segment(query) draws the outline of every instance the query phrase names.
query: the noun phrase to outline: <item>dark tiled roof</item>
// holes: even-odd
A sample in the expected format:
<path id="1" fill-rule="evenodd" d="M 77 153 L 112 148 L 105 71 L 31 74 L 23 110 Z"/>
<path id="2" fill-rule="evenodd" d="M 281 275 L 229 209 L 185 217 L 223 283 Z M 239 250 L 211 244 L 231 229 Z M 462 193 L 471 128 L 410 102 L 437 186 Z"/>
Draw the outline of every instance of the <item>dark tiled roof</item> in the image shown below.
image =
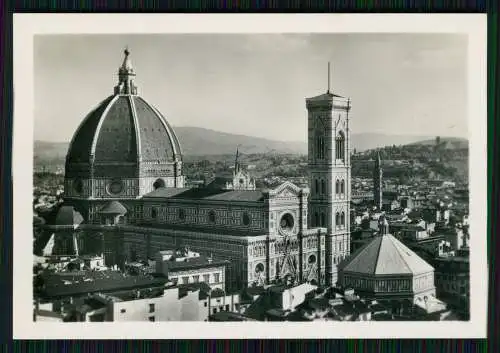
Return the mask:
<path id="1" fill-rule="evenodd" d="M 142 97 L 127 95 L 115 95 L 107 98 L 88 114 L 76 132 L 68 150 L 67 163 L 92 162 L 92 149 L 95 148 L 93 161 L 97 163 L 116 162 L 138 162 L 138 155 L 140 151 L 142 161 L 155 161 L 172 162 L 176 157 L 181 158 L 180 144 L 174 131 L 158 110 L 149 104 Z"/>
<path id="2" fill-rule="evenodd" d="M 211 290 L 210 286 L 204 282 L 199 282 L 197 283 L 180 284 L 178 285 L 179 291 L 179 295 L 180 297 L 184 296 L 189 292 L 199 290 L 199 300 L 203 300 L 207 298 Z"/>
<path id="3" fill-rule="evenodd" d="M 131 105 L 127 96 L 119 96 L 116 100 L 112 101 L 110 105 L 107 109 L 107 114 L 100 117 L 100 128 L 95 131 L 96 135 L 95 153 L 94 157 L 96 162 L 137 162 L 137 152 L 136 129 Z"/>
<path id="4" fill-rule="evenodd" d="M 160 286 L 164 286 L 168 281 L 165 277 L 139 276 L 124 276 L 119 273 L 110 271 L 102 272 L 93 272 L 89 271 L 82 274 L 72 275 L 56 274 L 46 274 L 44 277 L 45 289 L 43 295 L 48 298 L 57 297 L 64 297 L 82 295 L 89 293 L 102 292 L 109 292 L 139 288 Z M 65 280 L 71 283 L 65 284 Z"/>
<path id="5" fill-rule="evenodd" d="M 33 219 L 33 224 L 36 225 L 42 225 L 46 223 L 44 218 L 36 216 L 34 216 Z"/>
<path id="6" fill-rule="evenodd" d="M 86 298 L 84 301 L 85 304 L 88 305 L 91 310 L 96 310 L 102 308 L 106 306 L 106 304 L 101 301 L 94 298 Z"/>
<path id="7" fill-rule="evenodd" d="M 179 142 L 174 131 L 163 116 L 153 107 L 140 97 L 134 95 L 133 99 L 136 110 L 137 119 L 140 127 L 141 151 L 142 157 L 144 161 L 153 160 L 173 160 L 174 154 L 174 147 L 180 157 L 181 150 Z"/>
<path id="8" fill-rule="evenodd" d="M 307 305 L 311 308 L 315 310 L 325 310 L 329 308 L 329 304 L 327 299 L 323 298 L 315 298 L 308 301 L 307 300 Z"/>
<path id="9" fill-rule="evenodd" d="M 266 292 L 265 288 L 261 286 L 256 286 L 258 287 L 249 287 L 244 291 L 249 295 L 253 296 L 257 295 L 260 295 Z"/>
<path id="10" fill-rule="evenodd" d="M 38 309 L 36 312 L 37 316 L 49 317 L 61 319 L 62 321 L 63 317 L 63 314 L 56 312 L 54 312 L 49 310 Z"/>
<path id="11" fill-rule="evenodd" d="M 206 186 L 207 188 L 218 189 L 223 189 L 226 187 L 226 183 L 231 182 L 233 181 L 233 177 L 229 175 L 225 176 L 217 176 L 209 180 L 208 184 Z"/>
<path id="12" fill-rule="evenodd" d="M 227 265 L 229 261 L 221 260 L 217 260 L 213 259 L 210 263 L 207 257 L 203 256 L 199 257 L 189 258 L 185 261 L 165 261 L 164 264 L 166 264 L 169 271 L 178 271 L 190 269 L 204 268 L 208 267 L 217 266 Z"/>
<path id="13" fill-rule="evenodd" d="M 127 210 L 120 202 L 116 201 L 111 201 L 106 204 L 101 208 L 99 212 L 102 214 L 112 214 L 125 215 L 127 212 Z"/>
<path id="14" fill-rule="evenodd" d="M 221 289 L 218 288 L 214 289 L 211 293 L 211 297 L 215 298 L 224 297 L 226 295 L 225 291 L 224 291 Z"/>
<path id="15" fill-rule="evenodd" d="M 345 98 L 345 97 L 329 92 L 316 96 L 308 98 L 306 99 L 309 101 L 319 101 L 328 100 L 334 98 Z"/>
<path id="16" fill-rule="evenodd" d="M 90 112 L 79 127 L 74 136 L 68 152 L 68 158 L 70 162 L 90 162 L 92 144 L 95 132 L 96 132 L 101 116 L 108 105 L 113 98 L 113 95 L 104 100 Z"/>
<path id="17" fill-rule="evenodd" d="M 190 224 L 183 225 L 173 224 L 161 224 L 150 222 L 143 222 L 141 223 L 135 224 L 140 227 L 157 229 L 169 231 L 185 231 L 190 232 L 194 231 L 207 233 L 221 235 L 242 236 L 254 236 L 263 235 L 262 232 L 249 229 L 250 230 L 237 230 L 221 226 L 213 226 Z"/>
<path id="18" fill-rule="evenodd" d="M 256 202 L 264 200 L 264 196 L 261 190 L 224 190 L 208 188 L 195 188 L 191 189 L 185 188 L 160 188 L 144 196 L 145 199 L 150 198 L 161 198 L 184 199 L 194 199 L 220 201 L 239 201 Z"/>
<path id="19" fill-rule="evenodd" d="M 209 317 L 210 321 L 255 321 L 243 315 L 237 313 L 222 311 L 213 314 Z"/>

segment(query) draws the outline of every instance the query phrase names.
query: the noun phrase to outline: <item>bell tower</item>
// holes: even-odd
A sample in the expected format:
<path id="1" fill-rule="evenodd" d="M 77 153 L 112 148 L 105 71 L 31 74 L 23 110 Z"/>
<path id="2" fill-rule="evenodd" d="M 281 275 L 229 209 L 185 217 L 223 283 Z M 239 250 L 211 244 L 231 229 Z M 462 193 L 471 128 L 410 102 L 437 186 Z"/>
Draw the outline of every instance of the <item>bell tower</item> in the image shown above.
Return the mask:
<path id="1" fill-rule="evenodd" d="M 349 114 L 351 106 L 350 99 L 338 95 L 330 92 L 330 65 L 328 65 L 328 89 L 326 93 L 305 100 L 308 113 L 308 158 L 310 194 L 309 201 L 309 221 L 312 227 L 324 228 L 325 234 L 325 281 L 327 285 L 335 285 L 337 281 L 337 266 L 350 252 L 350 216 L 351 182 Z"/>

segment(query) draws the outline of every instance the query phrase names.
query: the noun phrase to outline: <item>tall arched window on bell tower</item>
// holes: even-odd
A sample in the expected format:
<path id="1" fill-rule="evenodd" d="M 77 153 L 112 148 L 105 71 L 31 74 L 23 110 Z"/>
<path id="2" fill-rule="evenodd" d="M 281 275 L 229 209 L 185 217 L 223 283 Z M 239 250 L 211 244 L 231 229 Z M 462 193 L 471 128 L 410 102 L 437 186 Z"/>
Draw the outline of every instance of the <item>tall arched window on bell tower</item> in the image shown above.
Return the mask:
<path id="1" fill-rule="evenodd" d="M 322 135 L 318 135 L 316 138 L 316 158 L 320 160 L 326 159 L 325 158 L 325 137 Z"/>
<path id="2" fill-rule="evenodd" d="M 341 131 L 340 130 L 336 137 L 336 159 L 340 160 L 344 160 L 345 158 L 345 137 L 343 132 Z"/>

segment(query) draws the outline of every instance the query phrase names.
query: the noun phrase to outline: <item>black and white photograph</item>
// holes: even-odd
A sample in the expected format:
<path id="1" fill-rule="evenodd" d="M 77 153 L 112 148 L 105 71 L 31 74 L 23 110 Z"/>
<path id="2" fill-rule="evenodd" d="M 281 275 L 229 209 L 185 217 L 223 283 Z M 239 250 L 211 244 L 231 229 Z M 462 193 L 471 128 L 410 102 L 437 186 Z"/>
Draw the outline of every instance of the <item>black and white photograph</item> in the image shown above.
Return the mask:
<path id="1" fill-rule="evenodd" d="M 57 21 L 38 15 L 38 26 L 27 17 L 18 21 L 20 38 L 14 58 L 16 109 L 14 116 L 14 288 L 18 336 L 110 337 L 131 334 L 139 337 L 249 337 L 253 335 L 351 337 L 389 335 L 409 335 L 476 334 L 486 330 L 487 280 L 486 245 L 486 137 L 485 20 L 480 16 L 458 16 L 455 21 L 416 15 L 398 23 L 383 18 L 305 16 L 308 21 L 282 16 L 274 21 L 246 15 L 242 21 L 219 18 L 204 25 L 193 18 L 164 20 L 159 16 L 118 15 L 98 20 L 92 28 L 83 26 L 93 18 Z M 232 322 L 234 333 L 219 322 Z"/>

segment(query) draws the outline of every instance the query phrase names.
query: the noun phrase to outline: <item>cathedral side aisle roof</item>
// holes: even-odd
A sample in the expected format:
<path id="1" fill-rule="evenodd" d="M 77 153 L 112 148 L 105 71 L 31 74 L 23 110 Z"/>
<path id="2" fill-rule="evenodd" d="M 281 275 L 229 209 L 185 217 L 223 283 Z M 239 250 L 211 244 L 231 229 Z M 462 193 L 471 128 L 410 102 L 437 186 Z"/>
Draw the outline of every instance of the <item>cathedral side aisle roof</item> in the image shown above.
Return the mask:
<path id="1" fill-rule="evenodd" d="M 160 188 L 152 192 L 143 196 L 144 199 L 153 198 L 191 199 L 194 200 L 198 199 L 218 201 L 239 201 L 256 202 L 264 200 L 264 194 L 258 190 L 223 190 L 207 188 L 195 188 L 191 189 L 187 188 Z"/>

